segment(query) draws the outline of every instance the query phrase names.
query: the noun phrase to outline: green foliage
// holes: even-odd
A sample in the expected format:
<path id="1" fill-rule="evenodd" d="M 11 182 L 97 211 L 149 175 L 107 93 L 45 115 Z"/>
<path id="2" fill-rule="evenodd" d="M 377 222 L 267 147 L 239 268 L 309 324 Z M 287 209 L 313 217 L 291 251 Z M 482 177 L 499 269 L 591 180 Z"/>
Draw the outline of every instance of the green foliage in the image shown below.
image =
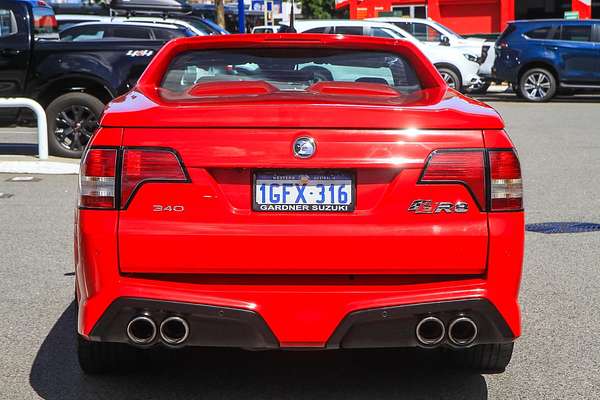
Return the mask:
<path id="1" fill-rule="evenodd" d="M 302 12 L 303 18 L 308 19 L 325 19 L 330 18 L 334 15 L 335 9 L 335 0 L 302 0 Z"/>

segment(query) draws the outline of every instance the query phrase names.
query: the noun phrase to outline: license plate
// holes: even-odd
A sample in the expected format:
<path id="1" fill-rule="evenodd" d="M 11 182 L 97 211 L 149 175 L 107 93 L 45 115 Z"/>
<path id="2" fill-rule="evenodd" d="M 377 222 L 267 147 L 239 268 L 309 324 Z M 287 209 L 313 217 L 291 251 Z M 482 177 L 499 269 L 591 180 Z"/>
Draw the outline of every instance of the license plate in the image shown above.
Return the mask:
<path id="1" fill-rule="evenodd" d="M 265 212 L 353 212 L 355 207 L 355 192 L 354 173 L 345 171 L 260 171 L 253 174 L 253 210 Z"/>

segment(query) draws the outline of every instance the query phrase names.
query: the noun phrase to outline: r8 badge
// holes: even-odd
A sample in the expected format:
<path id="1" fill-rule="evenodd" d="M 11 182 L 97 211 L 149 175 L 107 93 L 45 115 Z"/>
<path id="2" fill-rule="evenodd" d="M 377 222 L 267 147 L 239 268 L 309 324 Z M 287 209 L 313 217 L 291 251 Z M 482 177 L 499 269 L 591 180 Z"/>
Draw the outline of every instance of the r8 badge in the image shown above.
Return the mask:
<path id="1" fill-rule="evenodd" d="M 429 214 L 445 212 L 446 213 L 464 213 L 468 211 L 468 204 L 465 202 L 435 202 L 431 200 L 420 200 L 414 200 L 409 207 L 407 211 L 419 214 Z"/>

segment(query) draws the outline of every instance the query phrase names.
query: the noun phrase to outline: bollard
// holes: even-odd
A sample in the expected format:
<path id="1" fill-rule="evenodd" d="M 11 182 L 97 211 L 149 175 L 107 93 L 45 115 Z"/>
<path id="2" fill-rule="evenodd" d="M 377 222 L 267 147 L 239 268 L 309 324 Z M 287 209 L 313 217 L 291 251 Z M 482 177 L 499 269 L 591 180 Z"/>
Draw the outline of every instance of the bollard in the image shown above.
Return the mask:
<path id="1" fill-rule="evenodd" d="M 34 100 L 27 98 L 0 98 L 0 108 L 18 108 L 25 107 L 31 109 L 36 114 L 38 135 L 38 156 L 40 160 L 48 160 L 48 147 L 47 124 L 46 115 L 42 106 Z"/>

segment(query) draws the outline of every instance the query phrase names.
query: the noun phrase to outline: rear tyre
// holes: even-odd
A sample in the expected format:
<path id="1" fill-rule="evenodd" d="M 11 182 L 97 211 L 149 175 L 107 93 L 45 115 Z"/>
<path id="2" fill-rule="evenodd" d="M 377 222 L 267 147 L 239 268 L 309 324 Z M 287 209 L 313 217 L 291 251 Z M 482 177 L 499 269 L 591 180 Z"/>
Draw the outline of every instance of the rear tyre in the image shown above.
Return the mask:
<path id="1" fill-rule="evenodd" d="M 550 100 L 556 94 L 557 86 L 556 80 L 551 72 L 542 68 L 534 68 L 525 72 L 521 77 L 519 84 L 519 89 L 524 99 L 533 102 L 545 102 Z"/>
<path id="2" fill-rule="evenodd" d="M 445 67 L 437 67 L 438 71 L 442 77 L 449 87 L 459 91 L 463 90 L 462 89 L 462 81 L 460 75 L 452 69 Z"/>
<path id="3" fill-rule="evenodd" d="M 482 373 L 492 374 L 504 372 L 510 361 L 513 353 L 514 343 L 506 343 L 504 344 L 483 344 L 474 346 L 470 348 L 451 351 L 452 360 L 455 365 L 461 368 L 472 370 Z"/>
<path id="4" fill-rule="evenodd" d="M 136 357 L 139 353 L 133 347 L 120 343 L 96 342 L 87 340 L 78 334 L 78 344 L 77 349 L 79 365 L 85 374 L 102 374 L 106 373 L 124 371 L 132 367 L 135 363 Z"/>
<path id="5" fill-rule="evenodd" d="M 316 84 L 316 82 L 327 81 L 333 81 L 333 77 L 330 71 L 324 68 L 320 67 L 305 67 L 300 70 L 301 72 L 312 73 L 313 75 L 313 80 Z"/>
<path id="6" fill-rule="evenodd" d="M 57 156 L 73 158 L 80 158 L 85 147 L 98 127 L 99 120 L 104 108 L 104 104 L 97 98 L 91 95 L 84 93 L 77 92 L 62 95 L 57 98 L 46 108 L 48 131 L 48 143 L 50 153 Z"/>
<path id="7" fill-rule="evenodd" d="M 473 85 L 472 85 L 466 88 L 466 93 L 471 94 L 486 94 L 491 84 L 491 81 L 484 81 L 477 84 Z"/>

